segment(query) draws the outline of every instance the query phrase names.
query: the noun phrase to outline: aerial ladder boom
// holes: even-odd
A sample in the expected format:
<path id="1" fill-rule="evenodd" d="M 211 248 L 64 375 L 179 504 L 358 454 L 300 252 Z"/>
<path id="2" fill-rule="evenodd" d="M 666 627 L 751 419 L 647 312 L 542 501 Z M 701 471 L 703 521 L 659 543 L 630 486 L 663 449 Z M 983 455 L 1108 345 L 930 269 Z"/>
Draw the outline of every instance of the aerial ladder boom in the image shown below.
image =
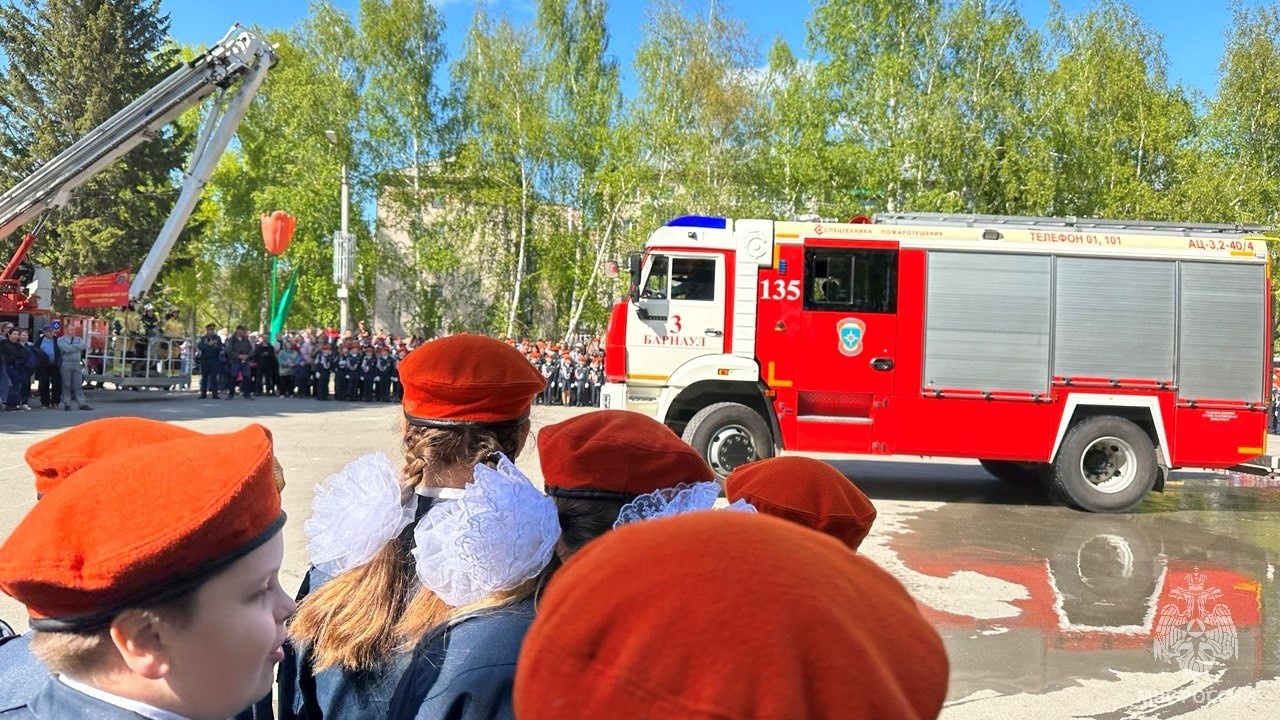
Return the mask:
<path id="1" fill-rule="evenodd" d="M 223 38 L 198 57 L 175 70 L 161 82 L 39 168 L 0 197 L 0 240 L 39 214 L 64 206 L 83 183 L 138 145 L 152 138 L 167 124 L 187 110 L 200 104 L 212 94 L 219 95 L 202 124 L 178 199 L 130 287 L 130 298 L 139 298 L 148 291 L 200 197 L 202 191 L 277 55 L 264 39 L 236 24 Z"/>

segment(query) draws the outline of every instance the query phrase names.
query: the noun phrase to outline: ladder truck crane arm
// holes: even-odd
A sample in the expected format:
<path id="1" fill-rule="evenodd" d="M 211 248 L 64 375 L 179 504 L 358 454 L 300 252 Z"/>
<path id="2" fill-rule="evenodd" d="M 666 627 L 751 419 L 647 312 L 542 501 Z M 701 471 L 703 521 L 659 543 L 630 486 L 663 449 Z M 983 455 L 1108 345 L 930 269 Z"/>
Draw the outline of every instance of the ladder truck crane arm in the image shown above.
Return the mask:
<path id="1" fill-rule="evenodd" d="M 0 239 L 5 238 L 39 214 L 62 207 L 85 182 L 138 145 L 154 137 L 169 122 L 216 93 L 216 99 L 202 125 L 182 182 L 179 197 L 130 287 L 130 298 L 137 299 L 148 291 L 193 210 L 220 157 L 225 150 L 277 56 L 268 41 L 236 24 L 224 37 L 199 56 L 174 70 L 162 81 L 0 196 Z M 25 241 L 18 252 L 24 252 L 31 244 Z"/>

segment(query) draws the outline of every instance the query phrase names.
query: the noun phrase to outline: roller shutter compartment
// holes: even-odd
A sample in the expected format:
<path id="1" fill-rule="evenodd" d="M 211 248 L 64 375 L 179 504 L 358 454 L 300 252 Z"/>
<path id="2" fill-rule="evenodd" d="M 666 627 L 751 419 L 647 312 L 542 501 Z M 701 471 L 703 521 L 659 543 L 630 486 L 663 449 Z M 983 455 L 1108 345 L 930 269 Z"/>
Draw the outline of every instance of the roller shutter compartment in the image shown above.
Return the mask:
<path id="1" fill-rule="evenodd" d="M 929 256 L 925 338 L 924 383 L 926 390 L 955 389 L 1046 393 L 1049 381 L 1051 260 L 1049 256 L 977 253 L 931 252 Z"/>

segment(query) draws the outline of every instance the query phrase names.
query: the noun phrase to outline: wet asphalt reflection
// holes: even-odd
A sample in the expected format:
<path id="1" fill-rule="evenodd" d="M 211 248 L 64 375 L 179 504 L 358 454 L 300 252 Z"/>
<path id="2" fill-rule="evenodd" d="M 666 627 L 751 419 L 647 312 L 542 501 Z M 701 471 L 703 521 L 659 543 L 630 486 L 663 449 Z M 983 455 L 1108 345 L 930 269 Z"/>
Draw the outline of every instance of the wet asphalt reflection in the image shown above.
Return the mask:
<path id="1" fill-rule="evenodd" d="M 959 717 L 967 705 L 1010 696 L 1049 696 L 1071 688 L 1092 687 L 1094 696 L 1114 690 L 1114 698 L 1074 709 L 1070 700 L 1049 704 L 1075 716 L 1106 718 L 1200 716 L 1209 700 L 1280 678 L 1280 595 L 1274 569 L 1280 562 L 1280 481 L 1201 471 L 1174 472 L 1163 494 L 1153 494 L 1133 514 L 1093 515 L 1057 505 L 1040 490 L 1012 487 L 992 479 L 977 465 L 832 460 L 883 509 L 863 552 L 893 572 L 915 595 L 944 638 L 953 664 L 948 714 Z M 996 704 L 967 716 L 1004 716 Z"/>

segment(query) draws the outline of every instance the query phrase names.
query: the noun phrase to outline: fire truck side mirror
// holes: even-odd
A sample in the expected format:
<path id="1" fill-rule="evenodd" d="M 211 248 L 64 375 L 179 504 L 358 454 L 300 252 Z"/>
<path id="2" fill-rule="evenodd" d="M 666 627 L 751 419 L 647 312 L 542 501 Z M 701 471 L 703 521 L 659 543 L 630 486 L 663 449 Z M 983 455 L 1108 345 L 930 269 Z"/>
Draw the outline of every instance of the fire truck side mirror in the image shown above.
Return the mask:
<path id="1" fill-rule="evenodd" d="M 606 278 L 613 279 L 618 278 L 620 274 L 618 261 L 610 260 L 604 263 L 603 273 Z"/>
<path id="2" fill-rule="evenodd" d="M 642 269 L 643 257 L 642 253 L 636 252 L 628 253 L 628 272 L 630 276 L 630 288 L 629 295 L 632 303 L 638 303 L 640 296 L 640 281 Z"/>

